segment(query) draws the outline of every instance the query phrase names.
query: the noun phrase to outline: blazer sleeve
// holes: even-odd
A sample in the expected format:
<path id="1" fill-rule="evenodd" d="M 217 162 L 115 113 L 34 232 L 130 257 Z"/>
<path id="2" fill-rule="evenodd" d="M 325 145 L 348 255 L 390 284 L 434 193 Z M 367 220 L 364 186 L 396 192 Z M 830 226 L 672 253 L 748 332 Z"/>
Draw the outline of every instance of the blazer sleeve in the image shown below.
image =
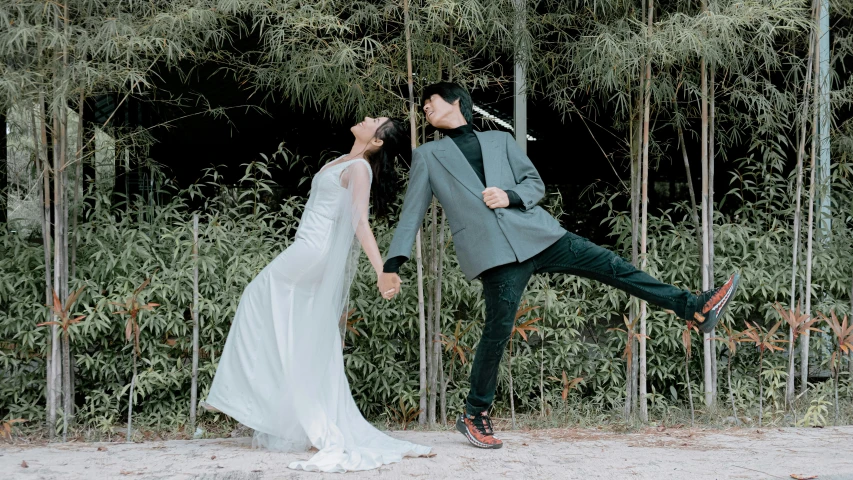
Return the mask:
<path id="1" fill-rule="evenodd" d="M 388 260 L 395 257 L 403 257 L 407 259 L 411 256 L 412 248 L 416 238 L 417 232 L 422 223 L 427 210 L 433 196 L 433 192 L 430 183 L 429 173 L 423 153 L 416 149 L 413 153 L 408 185 L 400 217 L 387 256 Z"/>
<path id="2" fill-rule="evenodd" d="M 509 164 L 517 184 L 512 190 L 520 197 L 522 204 L 519 208 L 522 210 L 528 210 L 536 206 L 543 197 L 545 192 L 545 187 L 538 172 L 530 160 L 518 145 L 513 137 L 509 134 L 505 134 L 507 156 Z"/>

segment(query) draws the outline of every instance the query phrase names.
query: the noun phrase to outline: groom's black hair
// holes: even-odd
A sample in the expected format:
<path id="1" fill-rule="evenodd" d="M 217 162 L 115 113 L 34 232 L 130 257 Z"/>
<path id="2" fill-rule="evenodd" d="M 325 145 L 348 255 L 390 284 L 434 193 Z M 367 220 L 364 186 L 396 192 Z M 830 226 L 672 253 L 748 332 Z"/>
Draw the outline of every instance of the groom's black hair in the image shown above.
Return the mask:
<path id="1" fill-rule="evenodd" d="M 421 105 L 433 95 L 438 94 L 445 102 L 452 103 L 458 99 L 461 112 L 463 116 L 468 124 L 473 124 L 473 103 L 470 94 L 465 88 L 455 83 L 447 82 L 440 82 L 428 86 L 424 88 L 421 99 Z"/>

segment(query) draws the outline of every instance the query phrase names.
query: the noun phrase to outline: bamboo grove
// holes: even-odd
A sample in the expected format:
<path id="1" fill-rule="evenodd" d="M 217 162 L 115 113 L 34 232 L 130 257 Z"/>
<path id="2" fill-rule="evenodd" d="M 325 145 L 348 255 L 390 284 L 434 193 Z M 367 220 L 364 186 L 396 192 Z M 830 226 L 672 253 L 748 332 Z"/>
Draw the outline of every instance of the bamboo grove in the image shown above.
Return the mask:
<path id="1" fill-rule="evenodd" d="M 28 185 L 9 183 L 3 197 L 38 197 L 34 228 L 26 229 L 10 216 L 0 235 L 0 420 L 46 425 L 51 438 L 74 422 L 109 429 L 126 421 L 130 440 L 132 415 L 159 426 L 195 423 L 196 403 L 207 391 L 243 286 L 289 243 L 305 199 L 283 195 L 271 179 L 273 168 L 316 170 L 283 148 L 247 165 L 241 182 L 226 185 L 212 168 L 193 186 L 181 189 L 160 177 L 158 206 L 142 196 L 115 203 L 114 194 L 83 175 L 83 166 L 105 158 L 92 131 L 84 128 L 84 103 L 102 96 L 179 105 L 186 100 L 155 89 L 157 71 L 213 64 L 256 89 L 258 97 L 322 111 L 335 120 L 377 113 L 409 117 L 413 147 L 429 140 L 414 99 L 423 85 L 448 78 L 472 89 L 500 89 L 514 82 L 505 65 L 524 61 L 528 96 L 547 102 L 564 115 L 604 126 L 600 158 L 631 173 L 595 193 L 616 250 L 662 280 L 693 290 L 706 290 L 736 268 L 743 269 L 744 286 L 715 336 L 693 337 L 690 325 L 594 282 L 567 276 L 539 276 L 530 282 L 501 372 L 496 409 L 514 419 L 517 411 L 570 422 L 581 417 L 668 418 L 694 405 L 692 396 L 700 394 L 705 415 L 757 416 L 756 424 L 829 423 L 828 405 L 849 419 L 853 360 L 849 318 L 853 304 L 853 206 L 850 191 L 853 168 L 852 85 L 845 70 L 853 67 L 853 3 L 833 2 L 829 56 L 820 47 L 822 2 L 806 0 L 680 1 L 629 0 L 589 1 L 384 0 L 303 2 L 274 0 L 140 2 L 1 0 L 0 5 L 0 106 L 19 154 L 27 158 Z M 456 264 L 450 232 L 439 204 L 433 203 L 417 241 L 417 260 L 404 266 L 405 292 L 392 303 L 377 296 L 366 261 L 355 283 L 349 316 L 341 319 L 347 373 L 358 404 L 368 417 L 399 423 L 442 424 L 461 405 L 484 308 L 481 286 L 465 281 Z M 649 203 L 650 172 L 666 162 L 682 167 L 688 191 L 679 202 L 663 205 Z M 110 126 L 111 115 L 104 125 L 123 156 L 143 159 L 150 133 Z M 551 189 L 542 204 L 558 217 L 574 202 Z M 374 225 L 381 250 L 390 243 L 394 217 Z M 258 36 L 257 50 L 238 51 L 230 47 L 239 37 Z M 828 369 L 834 382 L 809 383 L 809 373 Z M 721 182 L 713 177 L 723 161 L 734 174 Z M 829 170 L 817 163 L 824 144 L 831 152 Z M 829 80 L 819 75 L 821 62 L 829 63 Z M 209 114 L 228 116 L 220 106 L 209 105 Z"/>

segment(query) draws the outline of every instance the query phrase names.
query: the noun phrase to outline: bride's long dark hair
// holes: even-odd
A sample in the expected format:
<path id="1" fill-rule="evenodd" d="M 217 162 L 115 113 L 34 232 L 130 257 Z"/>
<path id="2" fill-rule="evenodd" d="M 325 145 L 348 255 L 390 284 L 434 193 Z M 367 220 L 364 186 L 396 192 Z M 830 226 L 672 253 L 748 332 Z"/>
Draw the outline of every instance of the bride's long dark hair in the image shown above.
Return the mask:
<path id="1" fill-rule="evenodd" d="M 373 212 L 377 218 L 383 218 L 387 216 L 397 193 L 399 180 L 394 161 L 397 156 L 401 157 L 407 165 L 411 161 L 411 144 L 408 124 L 401 119 L 391 118 L 377 128 L 375 137 L 383 141 L 382 146 L 377 149 L 365 152 L 364 156 L 370 165 L 373 173 L 371 190 L 373 199 Z"/>

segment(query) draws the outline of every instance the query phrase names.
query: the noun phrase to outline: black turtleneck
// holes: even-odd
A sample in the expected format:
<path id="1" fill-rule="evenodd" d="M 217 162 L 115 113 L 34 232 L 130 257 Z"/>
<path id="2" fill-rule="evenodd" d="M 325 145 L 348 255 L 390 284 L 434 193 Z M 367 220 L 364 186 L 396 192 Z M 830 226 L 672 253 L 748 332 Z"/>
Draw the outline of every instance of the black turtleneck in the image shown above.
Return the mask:
<path id="1" fill-rule="evenodd" d="M 466 124 L 453 129 L 441 129 L 440 131 L 452 139 L 452 140 L 463 154 L 480 180 L 483 185 L 486 186 L 485 176 L 481 146 L 471 124 Z M 506 190 L 509 202 L 509 208 L 516 208 L 521 207 L 523 203 L 519 196 L 511 190 Z"/>
<path id="2" fill-rule="evenodd" d="M 442 133 L 451 138 L 469 163 L 483 185 L 486 185 L 481 145 L 473 129 L 473 125 L 467 124 L 453 129 L 439 129 Z M 388 273 L 398 273 L 400 266 L 408 259 L 404 256 L 398 256 L 387 259 L 383 267 L 383 272 Z M 521 198 L 512 190 L 505 190 L 509 201 L 509 208 L 517 208 L 523 205 Z"/>

